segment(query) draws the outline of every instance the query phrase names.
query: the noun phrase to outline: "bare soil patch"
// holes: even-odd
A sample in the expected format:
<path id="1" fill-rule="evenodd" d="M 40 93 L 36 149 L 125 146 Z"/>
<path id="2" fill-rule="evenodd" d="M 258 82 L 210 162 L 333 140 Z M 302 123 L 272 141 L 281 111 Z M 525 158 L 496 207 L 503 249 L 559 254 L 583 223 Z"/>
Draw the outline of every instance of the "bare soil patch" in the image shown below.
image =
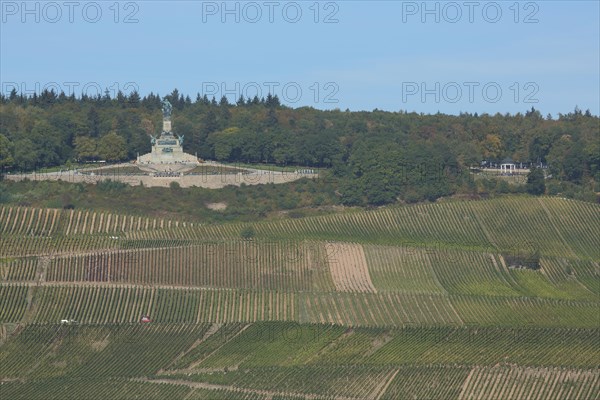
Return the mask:
<path id="1" fill-rule="evenodd" d="M 337 291 L 348 292 L 367 292 L 376 293 L 376 289 L 372 283 L 367 266 L 367 262 L 362 245 L 349 243 L 328 243 L 326 246 L 327 258 L 332 278 Z"/>
<path id="2" fill-rule="evenodd" d="M 99 352 L 103 350 L 107 347 L 109 343 L 108 337 L 107 335 L 104 339 L 97 341 L 92 341 L 91 344 L 91 348 L 95 351 Z"/>
<path id="3" fill-rule="evenodd" d="M 215 203 L 208 203 L 204 205 L 209 209 L 216 211 L 221 211 L 226 209 L 227 207 L 227 203 L 223 202 L 219 202 Z"/>

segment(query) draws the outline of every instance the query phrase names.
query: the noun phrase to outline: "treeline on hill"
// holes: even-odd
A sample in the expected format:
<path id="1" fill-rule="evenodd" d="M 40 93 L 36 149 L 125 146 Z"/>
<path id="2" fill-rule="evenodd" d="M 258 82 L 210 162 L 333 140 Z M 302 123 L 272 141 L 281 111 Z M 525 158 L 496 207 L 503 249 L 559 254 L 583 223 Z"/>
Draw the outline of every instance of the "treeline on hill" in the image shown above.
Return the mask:
<path id="1" fill-rule="evenodd" d="M 430 115 L 402 112 L 355 112 L 335 110 L 323 111 L 308 107 L 294 109 L 281 105 L 277 96 L 268 95 L 266 99 L 240 99 L 232 105 L 225 96 L 219 101 L 198 95 L 194 101 L 175 90 L 166 97 L 173 105 L 173 129 L 176 134 L 185 136 L 184 150 L 201 158 L 227 162 L 268 163 L 332 168 L 343 203 L 351 205 L 392 203 L 398 199 L 410 202 L 427 199 L 431 200 L 457 192 L 474 190 L 475 183 L 468 175 L 469 166 L 479 166 L 482 160 L 497 162 L 509 158 L 517 162 L 548 164 L 552 175 L 558 182 L 595 188 L 600 179 L 599 118 L 579 109 L 557 118 L 544 117 L 535 109 L 514 115 L 481 115 L 464 113 L 457 116 L 440 114 Z M 104 160 L 114 162 L 132 159 L 150 151 L 150 136 L 159 134 L 162 126 L 161 97 L 152 93 L 142 98 L 136 91 L 127 96 L 120 92 L 113 99 L 109 92 L 94 97 L 59 94 L 47 90 L 38 95 L 24 96 L 13 91 L 9 96 L 0 95 L 0 167 L 4 171 L 26 171 L 78 161 Z"/>

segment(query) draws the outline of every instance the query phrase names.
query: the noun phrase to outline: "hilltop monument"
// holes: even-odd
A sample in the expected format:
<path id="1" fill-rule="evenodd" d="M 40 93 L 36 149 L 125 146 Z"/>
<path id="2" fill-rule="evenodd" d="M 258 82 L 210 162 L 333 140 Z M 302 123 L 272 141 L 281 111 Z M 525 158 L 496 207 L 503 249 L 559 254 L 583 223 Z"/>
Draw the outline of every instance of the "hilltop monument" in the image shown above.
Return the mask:
<path id="1" fill-rule="evenodd" d="M 158 138 L 151 136 L 152 152 L 138 157 L 137 162 L 141 165 L 182 164 L 195 165 L 199 165 L 199 160 L 194 156 L 183 152 L 182 144 L 185 136 L 175 136 L 172 132 L 171 118 L 172 112 L 172 104 L 166 99 L 162 100 L 163 123 L 162 132 Z"/>

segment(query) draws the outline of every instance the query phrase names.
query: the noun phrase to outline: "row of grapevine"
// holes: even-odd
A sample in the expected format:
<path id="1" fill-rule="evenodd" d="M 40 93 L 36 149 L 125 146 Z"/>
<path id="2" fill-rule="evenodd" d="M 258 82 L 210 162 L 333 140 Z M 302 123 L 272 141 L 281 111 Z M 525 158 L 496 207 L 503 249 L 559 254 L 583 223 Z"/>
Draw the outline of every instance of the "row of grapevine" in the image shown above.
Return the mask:
<path id="1" fill-rule="evenodd" d="M 546 204 L 536 200 L 514 197 L 496 199 L 485 202 L 476 202 L 470 203 L 478 218 L 485 227 L 493 243 L 497 245 L 500 250 L 507 252 L 528 252 L 534 249 L 539 249 L 542 254 L 555 257 L 566 256 L 572 257 L 576 255 L 572 250 L 573 241 L 562 235 L 563 226 L 547 210 Z M 589 203 L 583 208 L 587 220 L 578 231 L 581 234 L 592 225 L 591 221 L 598 221 L 598 207 Z"/>
<path id="2" fill-rule="evenodd" d="M 170 221 L 151 219 L 146 217 L 121 215 L 109 213 L 100 213 L 92 211 L 71 210 L 64 212 L 68 214 L 65 217 L 66 221 L 64 234 L 69 235 L 107 233 L 119 233 L 139 230 L 160 229 L 179 226 L 179 221 Z"/>
<path id="3" fill-rule="evenodd" d="M 594 399 L 600 389 L 600 378 L 597 370 L 577 370 L 553 367 L 549 368 L 525 368 L 514 366 L 505 366 L 478 368 L 471 369 L 463 366 L 449 365 L 437 365 L 433 366 L 407 366 L 393 370 L 377 368 L 345 367 L 329 368 L 307 367 L 260 369 L 245 369 L 227 373 L 196 374 L 186 378 L 190 386 L 198 382 L 214 387 L 233 388 L 252 393 L 252 389 L 263 392 L 300 392 L 312 398 L 322 398 L 318 395 L 336 398 L 359 399 L 451 399 L 456 398 L 464 400 L 475 399 L 492 399 L 496 400 L 525 399 L 537 400 L 548 399 Z M 174 377 L 172 381 L 174 385 L 182 381 Z M 159 382 L 169 382 L 163 379 Z"/>
<path id="4" fill-rule="evenodd" d="M 105 366 L 86 362 L 104 351 L 107 357 L 118 357 L 110 353 L 135 353 L 138 348 L 127 349 L 134 342 L 149 349 L 153 342 L 158 343 L 166 337 L 183 341 L 180 350 L 185 352 L 162 358 L 136 366 L 151 371 L 173 366 L 169 374 L 176 373 L 178 369 L 195 373 L 210 370 L 220 370 L 237 366 L 241 369 L 281 366 L 294 367 L 310 366 L 333 367 L 343 365 L 358 365 L 394 368 L 410 365 L 441 365 L 492 366 L 500 362 L 509 365 L 534 366 L 567 366 L 573 368 L 590 368 L 596 366 L 600 350 L 597 345 L 598 329 L 527 329 L 426 327 L 397 329 L 367 328 L 348 329 L 329 325 L 300 325 L 296 323 L 263 322 L 251 324 L 223 324 L 204 340 L 203 336 L 212 328 L 207 324 L 165 324 L 155 323 L 148 325 L 133 324 L 102 326 L 76 325 L 30 325 L 3 346 L 3 351 L 0 355 L 0 376 L 15 377 L 27 372 L 31 378 L 43 378 L 74 373 L 92 376 L 113 375 L 107 362 Z M 68 365 L 58 366 L 69 357 L 75 357 Z M 59 353 L 55 352 L 57 343 L 61 345 Z M 35 361 L 36 367 L 33 371 L 31 365 Z"/>
<path id="5" fill-rule="evenodd" d="M 201 226 L 183 223 L 179 224 L 174 222 L 170 224 L 168 221 L 164 221 L 164 228 L 151 230 L 135 230 L 124 232 L 123 237 L 132 242 L 146 240 L 164 240 L 166 239 L 179 241 L 216 240 L 222 240 L 240 237 L 240 232 L 242 228 L 235 229 L 234 226 L 239 226 L 236 224 L 230 224 L 216 225 L 211 228 L 210 226 Z M 221 236 L 208 234 L 212 229 L 214 232 L 231 231 L 230 234 Z M 199 236 L 198 232 L 206 233 Z"/>
<path id="6" fill-rule="evenodd" d="M 599 333 L 597 329 L 517 328 L 447 327 L 428 327 L 423 326 L 405 328 L 391 331 L 384 345 L 354 354 L 353 358 L 345 358 L 346 362 L 385 365 L 431 365 L 435 364 L 454 365 L 494 365 L 499 362 L 532 366 L 555 365 L 564 365 L 574 367 L 592 367 L 596 365 L 600 352 L 597 343 Z M 327 364 L 339 358 L 337 351 L 330 351 L 319 357 L 315 357 L 312 361 L 321 364 Z M 353 352 L 354 345 L 348 340 L 338 340 L 341 351 L 345 354 Z M 382 339 L 378 339 L 376 335 L 381 329 L 369 333 L 371 340 L 363 339 L 367 343 L 381 343 Z"/>
<path id="7" fill-rule="evenodd" d="M 598 209 L 596 205 L 552 198 L 545 198 L 535 202 L 528 198 L 513 197 L 476 202 L 458 202 L 398 207 L 365 212 L 352 212 L 293 220 L 284 220 L 254 224 L 259 237 L 296 237 L 300 234 L 307 238 L 373 242 L 401 245 L 407 241 L 417 243 L 443 243 L 451 247 L 469 247 L 493 250 L 496 245 L 502 250 L 511 250 L 530 242 L 540 248 L 545 255 L 560 256 L 569 254 L 570 248 L 577 249 L 576 253 L 586 258 L 597 258 L 599 229 L 592 221 L 598 221 Z M 60 213 L 60 230 L 66 234 L 100 234 L 123 233 L 134 238 L 151 238 L 162 233 L 174 238 L 203 239 L 221 239 L 237 237 L 245 224 L 230 224 L 214 226 L 202 226 L 187 222 L 169 221 L 81 210 L 45 210 L 14 207 L 3 207 L 0 211 L 0 232 L 16 234 L 56 230 Z M 487 235 L 493 243 L 488 242 Z"/>
<path id="8" fill-rule="evenodd" d="M 454 366 L 408 366 L 398 369 L 397 372 L 382 396 L 380 400 L 415 399 L 453 399 L 457 398 L 460 392 L 462 384 L 469 374 L 469 368 L 452 365 Z"/>
<path id="9" fill-rule="evenodd" d="M 115 251 L 55 258 L 48 269 L 47 280 L 69 282 L 81 281 L 92 282 L 123 282 L 140 284 L 260 289 L 291 291 L 304 291 L 314 289 L 327 290 L 333 287 L 324 256 L 322 245 L 316 243 L 282 242 L 229 241 L 218 243 L 206 243 L 183 247 L 172 247 Z"/>
<path id="10" fill-rule="evenodd" d="M 184 229 L 194 227 L 193 223 L 150 218 L 146 217 L 99 212 L 88 210 L 72 210 L 44 209 L 24 207 L 14 207 L 2 206 L 0 210 L 0 234 L 14 234 L 36 236 L 50 236 L 56 233 L 61 233 L 67 235 L 90 234 L 113 234 L 144 230 L 166 230 L 180 228 Z"/>
<path id="11" fill-rule="evenodd" d="M 196 392 L 192 388 L 180 385 L 176 385 L 140 382 L 136 382 L 121 378 L 117 379 L 111 378 L 54 378 L 24 382 L 6 382 L 2 384 L 3 397 L 16 400 L 96 400 L 142 398 L 148 400 L 181 399 L 185 398 L 194 399 L 188 395 Z"/>
<path id="12" fill-rule="evenodd" d="M 21 257 L 46 254 L 52 254 L 54 250 L 53 244 L 54 240 L 53 238 L 36 236 L 32 237 L 28 236 L 24 237 L 19 235 L 0 235 L 0 257 Z"/>
<path id="13" fill-rule="evenodd" d="M 400 246 L 431 245 L 447 248 L 468 248 L 493 253 L 498 251 L 512 253 L 540 249 L 542 254 L 555 257 L 564 256 L 590 259 L 599 258 L 597 238 L 600 234 L 597 225 L 590 222 L 598 220 L 598 205 L 559 199 L 542 199 L 538 201 L 525 197 L 513 197 L 474 202 L 458 202 L 395 207 L 373 211 L 351 212 L 323 216 L 262 222 L 253 225 L 259 238 L 295 238 L 376 243 Z M 245 224 L 228 224 L 213 226 L 196 226 L 169 230 L 169 235 L 179 238 L 221 240 L 238 237 Z M 140 238 L 158 238 L 162 232 L 150 231 L 135 231 L 130 234 Z"/>
<path id="14" fill-rule="evenodd" d="M 378 291 L 408 292 L 425 293 L 445 293 L 444 289 L 437 280 L 426 250 L 417 248 L 371 245 L 363 245 L 371 278 Z"/>
<path id="15" fill-rule="evenodd" d="M 143 314 L 153 314 L 158 322 L 179 322 L 183 323 L 214 322 L 292 321 L 336 324 L 350 326 L 392 326 L 442 325 L 457 326 L 466 324 L 486 326 L 593 327 L 600 325 L 596 302 L 569 301 L 518 297 L 498 297 L 404 293 L 351 293 L 296 292 L 233 289 L 179 289 L 159 286 L 95 285 L 72 285 L 61 283 L 41 286 L 33 300 L 34 322 L 55 323 L 63 319 L 74 319 L 83 323 L 111 323 L 136 322 Z M 19 321 L 27 306 L 28 286 L 4 284 L 0 288 L 3 292 L 2 320 L 8 322 Z"/>
<path id="16" fill-rule="evenodd" d="M 431 264 L 436 275 L 442 285 L 449 293 L 494 296 L 520 296 L 520 292 L 512 287 L 508 273 L 492 254 L 462 251 L 448 251 L 444 252 L 433 252 L 429 254 Z"/>
<path id="17" fill-rule="evenodd" d="M 49 236 L 55 231 L 58 219 L 60 214 L 60 210 L 54 209 L 38 209 L 22 207 L 0 207 L 0 234 L 18 234 L 36 236 Z"/>
<path id="18" fill-rule="evenodd" d="M 395 293 L 372 294 L 360 293 L 306 293 L 299 297 L 299 322 L 327 323 L 354 326 L 394 326 L 417 325 L 462 325 L 461 319 L 453 308 L 447 296 Z"/>
<path id="19" fill-rule="evenodd" d="M 52 237 L 31 237 L 16 235 L 8 235 L 0 237 L 0 257 L 20 257 L 46 255 L 51 256 L 63 254 L 69 254 L 96 250 L 119 249 L 119 242 L 107 235 L 82 235 L 72 236 L 56 235 Z"/>
<path id="20" fill-rule="evenodd" d="M 0 282 L 15 281 L 31 281 L 35 279 L 37 270 L 38 260 L 36 257 L 21 257 L 23 258 L 5 259 L 0 259 Z"/>
<path id="21" fill-rule="evenodd" d="M 233 366 L 241 368 L 271 367 L 277 365 L 288 366 L 313 365 L 324 365 L 328 359 L 325 355 L 325 349 L 329 349 L 344 333 L 345 328 L 331 325 L 303 324 L 292 322 L 259 322 L 248 325 L 225 324 L 196 351 L 192 352 L 179 363 L 179 367 L 173 367 L 171 373 L 179 369 L 194 372 L 209 370 L 221 370 Z M 339 366 L 339 356 L 332 362 Z"/>
<path id="22" fill-rule="evenodd" d="M 512 298 L 507 297 L 466 296 L 460 295 L 450 297 L 452 304 L 465 324 L 481 325 L 486 326 L 557 327 L 592 328 L 600 326 L 600 315 L 598 311 L 598 302 L 584 302 L 516 297 Z"/>
<path id="23" fill-rule="evenodd" d="M 352 398 L 446 398 L 457 398 L 460 392 L 465 398 L 588 398 L 598 391 L 598 372 L 596 368 L 600 350 L 597 345 L 598 329 L 519 329 L 452 327 L 386 328 L 345 328 L 339 326 L 274 322 L 248 324 L 189 324 L 57 325 L 27 325 L 4 344 L 0 356 L 0 378 L 9 381 L 22 378 L 32 385 L 40 380 L 68 382 L 74 378 L 92 381 L 102 378 L 134 378 L 158 374 L 160 382 L 190 386 L 197 384 L 211 385 L 211 391 L 219 390 L 236 392 L 292 395 L 341 396 Z M 556 383 L 556 390 L 551 393 L 548 385 L 540 386 L 544 379 Z M 8 387 L 4 381 L 1 393 Z M 507 396 L 513 389 L 514 397 Z M 550 394 L 563 393 L 557 397 Z"/>
<path id="24" fill-rule="evenodd" d="M 206 373 L 194 374 L 185 378 L 190 381 L 248 390 L 253 390 L 278 393 L 284 395 L 288 393 L 301 393 L 307 396 L 332 396 L 355 399 L 374 399 L 380 394 L 385 383 L 393 378 L 395 371 L 385 367 L 339 366 L 335 368 L 315 366 L 283 367 L 278 365 L 277 367 L 242 369 L 225 373 Z"/>
<path id="25" fill-rule="evenodd" d="M 600 300 L 600 293 L 592 288 L 587 288 L 579 279 L 579 275 L 583 278 L 587 275 L 595 275 L 594 277 L 597 285 L 600 284 L 600 270 L 594 270 L 593 261 L 581 260 L 573 260 L 561 258 L 559 259 L 553 259 L 541 258 L 541 267 L 544 273 L 552 283 L 563 292 L 573 295 L 575 299 L 586 298 L 596 299 L 596 301 Z"/>
<path id="26" fill-rule="evenodd" d="M 2 284 L 0 287 L 0 323 L 10 323 L 19 322 L 27 310 L 28 304 L 28 298 L 31 289 L 27 285 Z"/>
<path id="27" fill-rule="evenodd" d="M 181 354 L 167 366 L 163 369 L 171 373 L 178 370 L 191 370 L 203 362 L 205 359 L 221 349 L 226 344 L 246 330 L 248 328 L 259 324 L 235 323 L 230 323 L 224 324 L 216 323 L 212 323 L 206 334 L 184 353 Z"/>
<path id="28" fill-rule="evenodd" d="M 107 326 L 59 325 L 29 325 L 16 337 L 5 345 L 0 356 L 0 376 L 8 378 L 26 375 L 30 379 L 43 379 L 60 376 L 87 377 L 134 377 L 156 373 L 189 347 L 208 330 L 209 325 L 153 324 L 149 325 L 130 324 Z"/>
<path id="29" fill-rule="evenodd" d="M 578 264 L 591 265 L 591 262 L 582 262 L 573 260 L 541 258 L 541 270 L 515 269 L 510 269 L 510 275 L 517 284 L 520 291 L 527 296 L 571 300 L 596 301 L 600 300 L 599 294 L 584 285 L 575 273 Z"/>
<path id="30" fill-rule="evenodd" d="M 62 320 L 75 320 L 79 323 L 93 324 L 98 323 L 112 323 L 135 322 L 139 321 L 142 315 L 148 314 L 151 310 L 155 289 L 139 287 L 63 286 L 52 287 L 46 286 L 41 288 L 35 300 L 37 311 L 34 317 L 34 322 L 41 323 L 58 323 Z"/>
<path id="31" fill-rule="evenodd" d="M 350 212 L 338 214 L 298 219 L 287 219 L 270 222 L 261 222 L 253 224 L 259 238 L 288 238 L 295 239 L 300 236 L 304 239 L 371 242 L 382 242 L 386 244 L 399 245 L 408 243 L 437 242 L 450 243 L 459 247 L 468 246 L 479 248 L 490 248 L 479 223 L 470 210 L 460 203 L 445 203 L 447 204 L 421 205 L 393 208 L 364 212 Z M 216 240 L 222 240 L 240 237 L 240 231 L 247 225 L 240 223 L 232 224 L 201 226 L 173 229 L 168 230 L 169 235 L 175 238 L 200 240 L 210 238 Z M 127 234 L 133 238 L 160 238 L 164 231 L 135 231 Z"/>
<path id="32" fill-rule="evenodd" d="M 307 366 L 366 365 L 396 367 L 411 365 L 459 365 L 472 366 L 483 365 L 492 366 L 500 362 L 525 366 L 561 365 L 577 368 L 588 368 L 596 366 L 600 352 L 598 345 L 598 329 L 524 328 L 498 328 L 431 326 L 396 328 L 349 328 L 334 325 L 269 322 L 259 322 L 249 325 L 223 325 L 213 336 L 171 368 L 194 372 L 208 369 L 214 370 L 237 366 L 241 369 L 279 365 L 286 366 Z"/>
<path id="33" fill-rule="evenodd" d="M 265 236 L 282 236 L 287 237 L 300 235 L 320 239 L 327 238 L 335 240 L 350 241 L 383 242 L 387 244 L 400 245 L 406 241 L 427 242 L 447 242 L 469 246 L 488 247 L 489 245 L 476 219 L 470 216 L 470 212 L 462 207 L 458 202 L 432 205 L 420 205 L 405 207 L 389 208 L 375 211 L 346 213 L 320 217 L 313 217 L 300 220 L 290 220 L 271 222 L 257 225 L 258 231 Z"/>
<path id="34" fill-rule="evenodd" d="M 58 256 L 51 262 L 47 279 L 51 281 L 74 282 L 80 281 L 117 282 L 141 284 L 258 289 L 294 291 L 314 291 L 329 292 L 334 290 L 331 267 L 338 266 L 349 255 L 341 249 L 344 244 L 300 241 L 232 240 L 207 242 L 191 241 L 181 243 L 176 240 L 142 240 L 140 245 L 157 247 L 120 250 L 124 243 L 107 237 L 93 237 L 84 236 L 77 238 L 63 238 L 49 244 L 71 252 L 96 246 L 114 250 L 73 256 Z M 535 297 L 594 301 L 598 300 L 594 290 L 598 283 L 598 273 L 594 262 L 577 260 L 542 258 L 542 269 L 537 271 L 508 269 L 502 256 L 469 251 L 369 245 L 363 245 L 369 275 L 377 289 L 394 292 L 445 293 L 492 296 Z"/>
<path id="35" fill-rule="evenodd" d="M 272 291 L 253 291 L 178 289 L 167 289 L 144 287 L 118 286 L 99 286 L 45 286 L 41 288 L 35 300 L 36 308 L 34 323 L 56 323 L 64 319 L 86 324 L 102 324 L 138 322 L 143 315 L 151 315 L 156 322 L 164 323 L 237 322 L 237 321 L 296 320 L 296 296 L 292 293 Z M 17 302 L 20 297 L 13 293 L 7 293 L 8 301 Z M 2 286 L 2 288 L 12 288 L 12 286 Z"/>
<path id="36" fill-rule="evenodd" d="M 600 374 L 597 369 L 593 370 L 574 370 L 562 368 L 522 368 L 511 366 L 500 366 L 489 368 L 476 368 L 471 371 L 464 384 L 458 398 L 462 400 L 479 399 L 500 399 L 504 400 L 537 399 L 594 399 L 600 392 Z"/>
<path id="37" fill-rule="evenodd" d="M 252 291 L 224 290 L 217 291 L 210 290 L 206 291 L 199 291 L 198 306 L 196 322 L 216 322 L 220 323 L 231 322 L 274 321 L 290 321 L 296 319 L 296 295 L 292 293 L 267 291 Z"/>
<path id="38" fill-rule="evenodd" d="M 539 199 L 542 205 L 551 216 L 551 221 L 562 237 L 568 244 L 571 249 L 580 257 L 590 260 L 596 260 L 600 259 L 600 243 L 598 239 L 600 236 L 600 212 L 597 206 L 587 203 L 577 201 L 547 197 Z"/>
<path id="39" fill-rule="evenodd" d="M 600 266 L 599 261 L 583 260 L 569 260 L 565 269 L 572 269 L 572 271 L 575 275 L 578 281 L 594 294 L 596 294 L 596 300 L 600 299 Z"/>
<path id="40" fill-rule="evenodd" d="M 541 270 L 518 269 L 508 268 L 503 256 L 471 251 L 464 251 L 448 249 L 428 249 L 403 247 L 364 245 L 369 265 L 369 270 L 377 288 L 387 291 L 407 291 L 427 293 L 444 293 L 487 296 L 536 297 L 571 300 L 594 301 L 600 300 L 597 293 L 593 290 L 600 282 L 597 272 L 594 268 L 594 262 L 560 258 L 541 258 Z"/>

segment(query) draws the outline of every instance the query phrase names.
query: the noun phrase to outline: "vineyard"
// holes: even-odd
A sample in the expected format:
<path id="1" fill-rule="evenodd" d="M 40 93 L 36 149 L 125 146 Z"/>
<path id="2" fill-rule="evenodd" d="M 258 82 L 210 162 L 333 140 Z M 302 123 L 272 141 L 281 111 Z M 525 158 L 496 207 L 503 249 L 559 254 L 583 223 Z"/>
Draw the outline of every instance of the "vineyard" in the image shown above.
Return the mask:
<path id="1" fill-rule="evenodd" d="M 272 220 L 253 224 L 251 239 L 240 234 L 248 224 L 203 225 L 94 211 L 0 207 L 0 398 L 62 398 L 313 399 L 595 399 L 600 391 L 600 251 L 600 206 L 555 198 L 509 197 L 479 202 L 452 202 L 345 212 L 317 217 Z M 538 270 L 512 265 L 510 260 L 538 256 Z M 142 316 L 150 316 L 151 323 L 140 324 Z"/>
<path id="2" fill-rule="evenodd" d="M 597 330 L 551 329 L 443 328 L 405 328 L 401 329 L 355 328 L 327 325 L 272 322 L 244 324 L 159 324 L 144 326 L 137 324 L 91 326 L 29 325 L 13 340 L 4 345 L 0 358 L 0 373 L 6 380 L 1 386 L 3 393 L 28 393 L 31 399 L 42 398 L 44 384 L 54 387 L 60 382 L 78 393 L 113 393 L 107 385 L 110 381 L 127 392 L 141 385 L 153 396 L 164 394 L 170 386 L 184 394 L 194 388 L 205 390 L 204 397 L 212 399 L 221 394 L 234 398 L 300 398 L 395 399 L 413 395 L 417 398 L 523 398 L 523 393 L 531 394 L 532 398 L 592 398 L 600 389 L 597 361 L 600 356 Z M 29 383 L 10 380 L 28 373 Z M 568 395 L 553 397 L 547 394 L 567 391 Z M 511 380 L 501 379 L 503 375 L 513 376 Z"/>

